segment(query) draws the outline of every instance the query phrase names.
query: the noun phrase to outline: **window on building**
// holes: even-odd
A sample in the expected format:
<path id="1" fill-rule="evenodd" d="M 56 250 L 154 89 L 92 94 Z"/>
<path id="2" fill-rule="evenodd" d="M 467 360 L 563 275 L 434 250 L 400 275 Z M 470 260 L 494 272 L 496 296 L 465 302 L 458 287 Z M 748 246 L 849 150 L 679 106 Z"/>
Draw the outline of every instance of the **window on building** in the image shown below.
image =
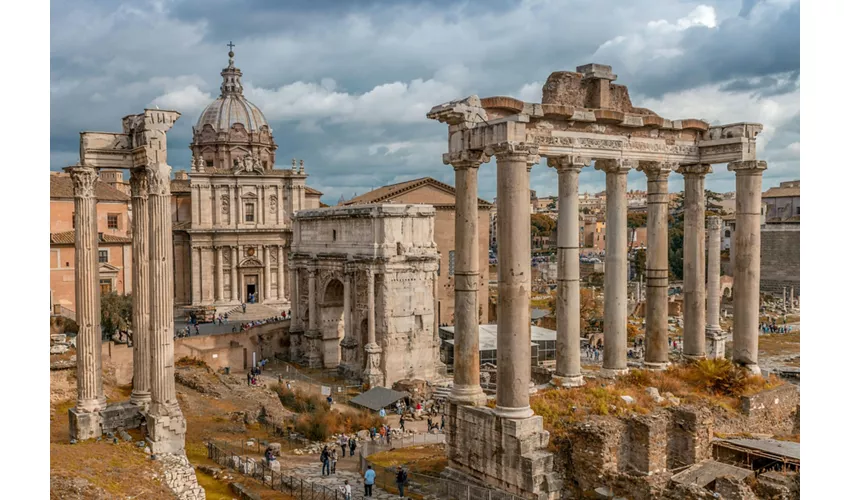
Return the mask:
<path id="1" fill-rule="evenodd" d="M 206 167 L 213 167 L 214 163 L 213 160 L 206 160 L 205 163 Z"/>
<path id="2" fill-rule="evenodd" d="M 254 222 L 255 218 L 254 205 L 253 203 L 248 203 L 245 207 L 245 221 L 248 222 Z"/>
<path id="3" fill-rule="evenodd" d="M 98 250 L 98 262 L 101 263 L 107 263 L 108 261 L 108 250 Z"/>
<path id="4" fill-rule="evenodd" d="M 337 237 L 337 232 L 335 229 L 332 231 L 332 235 L 333 241 L 336 241 Z"/>
<path id="5" fill-rule="evenodd" d="M 100 287 L 101 295 L 106 295 L 112 292 L 112 280 L 110 279 L 100 279 Z"/>
<path id="6" fill-rule="evenodd" d="M 454 274 L 455 262 L 455 252 L 456 251 L 453 250 L 449 251 L 449 263 L 448 276 L 453 276 Z"/>
<path id="7" fill-rule="evenodd" d="M 108 214 L 107 217 L 107 227 L 110 229 L 118 229 L 118 214 Z"/>

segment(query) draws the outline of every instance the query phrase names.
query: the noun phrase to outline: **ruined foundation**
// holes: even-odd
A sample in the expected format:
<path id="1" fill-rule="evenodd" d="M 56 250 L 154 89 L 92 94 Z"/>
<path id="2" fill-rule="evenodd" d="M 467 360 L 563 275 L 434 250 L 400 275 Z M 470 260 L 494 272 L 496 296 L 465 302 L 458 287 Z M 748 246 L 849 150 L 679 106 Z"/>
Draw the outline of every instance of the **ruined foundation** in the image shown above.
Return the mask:
<path id="1" fill-rule="evenodd" d="M 524 498 L 539 500 L 555 500 L 560 498 L 561 481 L 553 470 L 554 464 L 553 455 L 546 450 L 549 442 L 549 432 L 543 429 L 543 418 L 538 416 L 522 419 L 512 419 L 497 416 L 491 408 L 466 406 L 450 403 L 448 410 L 447 443 L 449 466 L 444 475 L 449 478 L 466 482 L 490 485 Z"/>

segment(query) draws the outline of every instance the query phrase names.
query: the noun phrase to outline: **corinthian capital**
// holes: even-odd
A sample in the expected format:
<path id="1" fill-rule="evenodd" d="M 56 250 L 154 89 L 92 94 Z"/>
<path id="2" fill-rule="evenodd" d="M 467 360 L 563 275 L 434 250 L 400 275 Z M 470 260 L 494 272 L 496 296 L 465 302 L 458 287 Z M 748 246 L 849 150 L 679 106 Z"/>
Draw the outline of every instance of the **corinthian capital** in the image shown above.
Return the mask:
<path id="1" fill-rule="evenodd" d="M 594 169 L 603 171 L 607 174 L 612 174 L 627 175 L 630 170 L 637 167 L 637 161 L 630 159 L 596 159 Z"/>
<path id="2" fill-rule="evenodd" d="M 592 158 L 573 155 L 563 155 L 561 156 L 553 156 L 547 157 L 547 165 L 552 168 L 555 168 L 558 172 L 565 171 L 576 171 L 580 172 L 582 168 L 589 166 Z"/>
<path id="3" fill-rule="evenodd" d="M 712 173 L 712 168 L 710 164 L 692 164 L 688 165 L 679 165 L 676 172 L 685 176 L 698 176 L 702 177 L 709 173 Z"/>
<path id="4" fill-rule="evenodd" d="M 481 163 L 489 162 L 489 156 L 485 155 L 483 150 L 463 150 L 444 154 L 443 155 L 443 163 L 447 165 L 452 165 L 455 169 L 464 168 L 475 168 L 479 167 Z"/>
<path id="5" fill-rule="evenodd" d="M 727 167 L 729 171 L 735 172 L 738 175 L 761 175 L 767 168 L 767 161 L 751 160 L 743 160 L 729 163 Z"/>
<path id="6" fill-rule="evenodd" d="M 68 169 L 72 180 L 75 198 L 92 198 L 95 196 L 94 189 L 94 185 L 97 179 L 97 173 L 95 169 L 90 167 L 83 167 L 79 166 Z"/>
<path id="7" fill-rule="evenodd" d="M 491 156 L 495 155 L 497 159 L 519 161 L 525 161 L 529 169 L 535 164 L 539 162 L 540 158 L 538 153 L 539 149 L 537 145 L 514 141 L 505 141 L 494 145 L 487 146 L 484 151 L 487 156 Z"/>
<path id="8" fill-rule="evenodd" d="M 678 165 L 670 162 L 652 161 L 639 161 L 638 165 L 636 170 L 641 171 L 647 176 L 648 180 L 667 180 L 670 174 Z"/>
<path id="9" fill-rule="evenodd" d="M 130 184 L 132 197 L 137 198 L 148 198 L 149 190 L 147 175 L 144 168 L 133 168 L 130 173 Z"/>
<path id="10" fill-rule="evenodd" d="M 158 163 L 150 161 L 145 168 L 150 195 L 170 196 L 170 179 L 171 167 L 165 163 Z"/>
<path id="11" fill-rule="evenodd" d="M 717 230 L 721 229 L 721 218 L 717 216 L 710 216 L 706 218 L 706 228 L 710 230 Z"/>

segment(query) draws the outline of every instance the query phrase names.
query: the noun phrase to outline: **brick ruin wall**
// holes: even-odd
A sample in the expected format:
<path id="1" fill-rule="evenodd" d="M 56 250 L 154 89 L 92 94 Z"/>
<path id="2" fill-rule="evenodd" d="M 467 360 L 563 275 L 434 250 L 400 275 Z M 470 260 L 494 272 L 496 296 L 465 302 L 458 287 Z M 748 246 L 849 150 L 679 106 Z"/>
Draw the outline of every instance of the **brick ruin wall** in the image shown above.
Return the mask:
<path id="1" fill-rule="evenodd" d="M 742 396 L 741 401 L 741 411 L 748 419 L 752 432 L 769 432 L 773 434 L 794 434 L 800 432 L 795 422 L 798 422 L 798 410 L 800 402 L 800 391 L 797 385 L 787 383 L 773 389 L 750 396 Z"/>
<path id="2" fill-rule="evenodd" d="M 762 293 L 772 293 L 778 296 L 782 295 L 783 287 L 787 287 L 790 294 L 790 288 L 794 287 L 795 297 L 800 295 L 800 235 L 799 224 L 796 225 L 782 225 L 786 227 L 761 231 L 761 264 L 760 289 Z"/>

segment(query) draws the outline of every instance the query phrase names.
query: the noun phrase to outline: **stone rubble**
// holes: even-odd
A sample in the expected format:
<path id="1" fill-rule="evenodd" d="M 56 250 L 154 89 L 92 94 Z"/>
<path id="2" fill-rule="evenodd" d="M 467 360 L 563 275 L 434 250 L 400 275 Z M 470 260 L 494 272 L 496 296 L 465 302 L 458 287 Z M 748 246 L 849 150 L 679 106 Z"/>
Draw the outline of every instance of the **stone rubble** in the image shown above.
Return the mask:
<path id="1" fill-rule="evenodd" d="M 163 467 L 166 485 L 171 489 L 179 500 L 206 500 L 205 490 L 198 484 L 196 475 L 194 469 L 185 455 L 169 454 L 163 454 L 158 456 Z"/>

